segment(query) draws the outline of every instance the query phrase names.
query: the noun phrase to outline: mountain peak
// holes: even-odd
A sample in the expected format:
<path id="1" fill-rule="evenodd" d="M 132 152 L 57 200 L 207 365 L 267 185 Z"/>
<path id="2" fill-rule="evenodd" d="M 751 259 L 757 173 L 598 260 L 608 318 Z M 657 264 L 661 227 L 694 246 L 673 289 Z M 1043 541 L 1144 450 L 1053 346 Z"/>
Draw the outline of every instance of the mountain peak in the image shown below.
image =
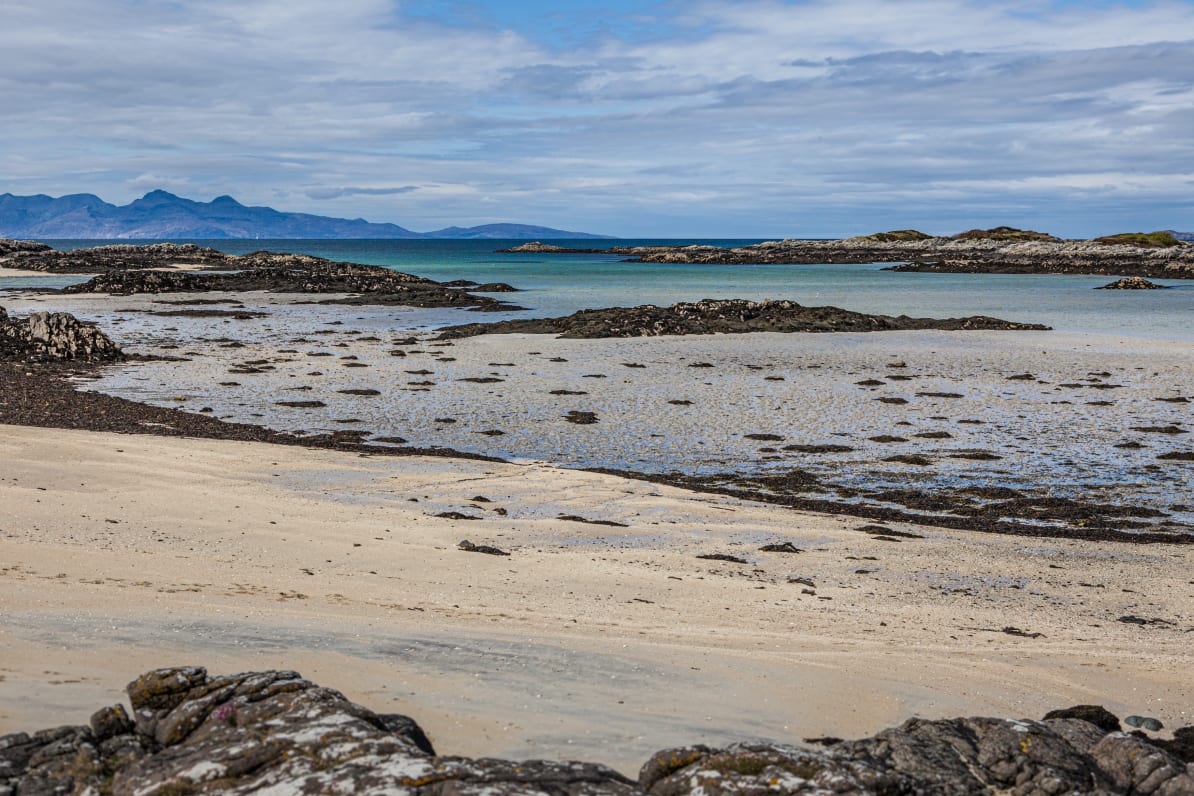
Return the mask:
<path id="1" fill-rule="evenodd" d="M 171 240 L 207 238 L 338 238 L 342 239 L 449 238 L 553 238 L 598 237 L 552 229 L 519 225 L 486 225 L 475 228 L 456 228 L 420 234 L 391 223 L 378 223 L 280 211 L 267 207 L 245 206 L 229 195 L 221 195 L 209 202 L 195 201 L 157 188 L 125 206 L 110 205 L 90 193 L 57 198 L 8 196 L 0 197 L 0 237 L 39 238 L 134 238 Z"/>

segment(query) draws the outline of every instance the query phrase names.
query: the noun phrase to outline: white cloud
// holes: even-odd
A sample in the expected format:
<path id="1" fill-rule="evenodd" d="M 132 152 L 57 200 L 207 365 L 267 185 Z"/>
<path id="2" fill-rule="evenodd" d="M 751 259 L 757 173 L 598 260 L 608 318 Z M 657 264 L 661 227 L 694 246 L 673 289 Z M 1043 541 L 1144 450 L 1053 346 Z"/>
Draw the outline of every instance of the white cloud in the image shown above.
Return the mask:
<path id="1" fill-rule="evenodd" d="M 409 19 L 390 0 L 214 0 L 201 4 L 66 0 L 8 0 L 0 33 L 0 101 L 9 112 L 0 139 L 0 191 L 61 193 L 90 190 L 111 201 L 126 201 L 151 186 L 210 195 L 229 193 L 249 203 L 287 202 L 285 209 L 364 216 L 418 229 L 499 218 L 619 233 L 836 234 L 842 218 L 882 219 L 899 212 L 946 219 L 1015 205 L 1075 234 L 1117 212 L 1126 219 L 1161 214 L 1156 226 L 1183 226 L 1194 147 L 1194 2 L 1091 6 L 1024 0 L 994 4 L 960 0 L 720 1 L 688 3 L 649 40 L 616 38 L 607 27 L 586 46 L 557 47 L 526 32 Z"/>

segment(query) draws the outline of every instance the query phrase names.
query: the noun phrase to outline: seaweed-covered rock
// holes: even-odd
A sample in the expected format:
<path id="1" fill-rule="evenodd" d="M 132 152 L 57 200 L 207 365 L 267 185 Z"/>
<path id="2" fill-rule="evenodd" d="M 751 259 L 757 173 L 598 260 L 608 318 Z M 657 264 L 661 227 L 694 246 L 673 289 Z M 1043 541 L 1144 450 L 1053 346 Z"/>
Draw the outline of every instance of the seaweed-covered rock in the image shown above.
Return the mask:
<path id="1" fill-rule="evenodd" d="M 444 328 L 438 339 L 449 339 L 493 333 L 551 333 L 566 338 L 609 338 L 675 335 L 756 332 L 851 332 L 923 329 L 970 330 L 1044 330 L 1050 327 L 1037 324 L 1023 324 L 982 316 L 947 319 L 935 319 L 863 314 L 834 307 L 806 307 L 788 300 L 757 302 L 737 299 L 719 300 L 706 299 L 698 302 L 680 303 L 667 307 L 648 305 L 626 308 L 583 310 L 565 317 L 514 320 L 485 324 L 470 324 Z"/>
<path id="2" fill-rule="evenodd" d="M 1095 289 L 1110 290 L 1145 290 L 1166 289 L 1167 286 L 1157 284 L 1141 277 L 1132 276 L 1130 277 L 1125 277 Z"/>
<path id="3" fill-rule="evenodd" d="M 125 356 L 120 346 L 94 325 L 80 321 L 69 313 L 34 312 L 25 318 L 12 317 L 0 306 L 0 360 L 31 362 L 58 361 L 104 362 L 124 360 Z"/>
<path id="4" fill-rule="evenodd" d="M 225 267 L 238 270 L 218 273 L 140 269 L 108 270 L 85 282 L 63 288 L 66 293 L 99 293 L 122 294 L 219 291 L 228 292 L 261 291 L 324 294 L 346 293 L 355 295 L 329 301 L 335 303 L 370 304 L 393 304 L 422 307 L 474 307 L 485 310 L 510 309 L 514 307 L 489 297 L 475 295 L 428 279 L 378 266 L 330 261 L 308 255 L 256 252 L 231 260 Z"/>

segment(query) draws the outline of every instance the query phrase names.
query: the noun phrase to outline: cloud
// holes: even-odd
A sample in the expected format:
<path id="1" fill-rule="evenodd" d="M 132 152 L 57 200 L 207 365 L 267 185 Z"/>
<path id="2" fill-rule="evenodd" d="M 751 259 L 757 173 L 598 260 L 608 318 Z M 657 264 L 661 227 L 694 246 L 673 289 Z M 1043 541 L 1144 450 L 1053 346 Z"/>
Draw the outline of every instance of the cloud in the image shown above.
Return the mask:
<path id="1" fill-rule="evenodd" d="M 1070 235 L 1104 231 L 1094 225 L 1189 226 L 1189 175 L 1194 162 L 1194 2 L 1087 3 L 1016 0 L 997 4 L 958 0 L 718 0 L 656 4 L 650 21 L 597 14 L 595 5 L 555 6 L 550 25 L 532 27 L 477 3 L 473 13 L 416 18 L 389 0 L 217 0 L 195 4 L 109 0 L 100 12 L 89 0 L 8 0 L 0 33 L 0 102 L 10 111 L 0 135 L 0 191 L 55 194 L 89 191 L 122 203 L 152 187 L 235 196 L 243 201 L 368 217 L 423 228 L 509 219 L 621 234 L 825 235 L 868 230 L 901 213 L 944 225 L 1010 223 L 1013 211 L 1037 220 L 1031 225 Z"/>
<path id="2" fill-rule="evenodd" d="M 403 194 L 419 190 L 420 186 L 406 186 L 375 188 L 360 187 L 318 188 L 305 189 L 304 193 L 307 197 L 318 200 L 324 200 L 335 199 L 348 196 L 385 196 Z"/>

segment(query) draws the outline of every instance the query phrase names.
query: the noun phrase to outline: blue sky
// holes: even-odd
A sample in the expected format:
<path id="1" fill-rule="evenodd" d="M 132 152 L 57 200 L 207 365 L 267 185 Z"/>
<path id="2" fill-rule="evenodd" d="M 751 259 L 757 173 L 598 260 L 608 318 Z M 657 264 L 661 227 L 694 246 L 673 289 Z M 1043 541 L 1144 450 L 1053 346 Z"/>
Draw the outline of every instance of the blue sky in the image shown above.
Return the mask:
<path id="1" fill-rule="evenodd" d="M 1194 1 L 767 0 L 508 2 L 497 0 L 204 0 L 7 0 L 0 35 L 0 190 L 18 194 L 90 192 L 120 204 L 158 187 L 201 200 L 228 193 L 247 203 L 401 224 L 413 229 L 510 221 L 629 236 L 820 236 L 914 227 L 939 234 L 1004 223 L 1071 236 L 1194 225 Z"/>

